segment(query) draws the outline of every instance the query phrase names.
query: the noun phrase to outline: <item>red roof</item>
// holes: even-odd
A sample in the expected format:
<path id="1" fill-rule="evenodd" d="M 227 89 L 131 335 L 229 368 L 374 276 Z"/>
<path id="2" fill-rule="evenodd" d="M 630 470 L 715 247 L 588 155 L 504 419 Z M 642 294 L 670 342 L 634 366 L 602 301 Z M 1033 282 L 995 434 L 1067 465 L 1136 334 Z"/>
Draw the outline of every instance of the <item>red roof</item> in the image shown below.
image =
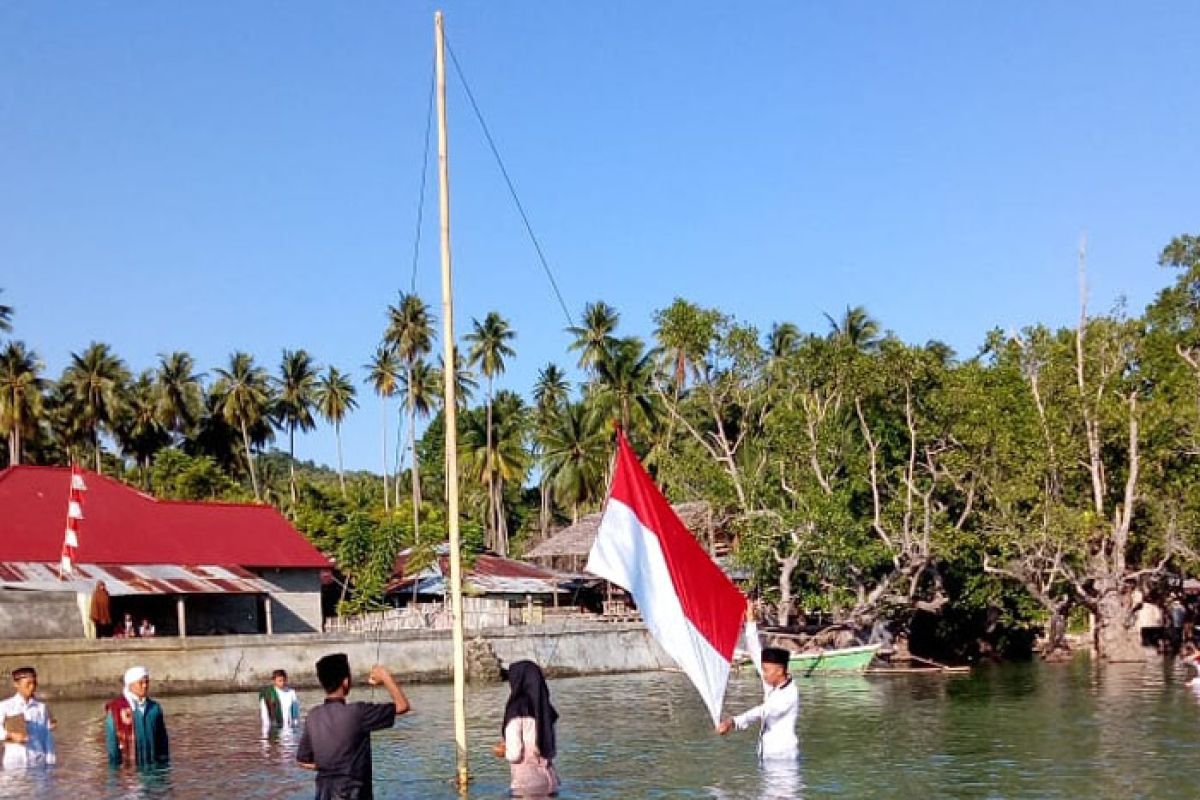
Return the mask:
<path id="1" fill-rule="evenodd" d="M 200 564 L 250 567 L 327 568 L 330 562 L 273 507 L 265 505 L 170 501 L 158 500 L 117 481 L 92 472 L 85 472 L 86 492 L 76 562 L 83 564 Z M 70 469 L 63 467 L 16 466 L 0 471 L 0 561 L 59 562 L 66 522 Z"/>

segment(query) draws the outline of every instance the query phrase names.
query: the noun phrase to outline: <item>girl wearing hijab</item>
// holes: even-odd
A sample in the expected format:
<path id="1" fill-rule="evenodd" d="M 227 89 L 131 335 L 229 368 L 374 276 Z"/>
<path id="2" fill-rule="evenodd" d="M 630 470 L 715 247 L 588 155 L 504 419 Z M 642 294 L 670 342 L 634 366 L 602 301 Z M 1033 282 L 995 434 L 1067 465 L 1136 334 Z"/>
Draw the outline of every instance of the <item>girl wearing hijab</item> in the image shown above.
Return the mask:
<path id="1" fill-rule="evenodd" d="M 556 794 L 559 787 L 559 780 L 553 765 L 556 750 L 555 725 L 559 715 L 551 703 L 547 684 L 541 670 L 534 662 L 525 660 L 513 663 L 507 670 L 511 691 L 506 707 L 502 729 L 503 739 L 492 749 L 496 756 L 505 758 L 510 763 L 512 795 L 519 797 L 538 797 Z"/>

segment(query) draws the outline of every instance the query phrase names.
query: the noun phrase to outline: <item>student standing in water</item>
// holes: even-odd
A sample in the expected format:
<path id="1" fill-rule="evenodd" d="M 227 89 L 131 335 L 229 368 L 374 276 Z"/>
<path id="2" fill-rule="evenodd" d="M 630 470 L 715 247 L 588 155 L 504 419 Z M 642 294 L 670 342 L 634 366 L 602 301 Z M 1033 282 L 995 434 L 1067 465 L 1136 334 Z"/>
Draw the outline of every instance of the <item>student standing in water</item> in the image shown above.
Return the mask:
<path id="1" fill-rule="evenodd" d="M 511 691 L 506 705 L 502 730 L 503 740 L 494 746 L 493 754 L 506 759 L 510 765 L 512 794 L 519 797 L 540 797 L 555 794 L 559 787 L 559 780 L 553 764 L 556 753 L 555 724 L 559 715 L 551 703 L 547 684 L 540 668 L 532 661 L 524 660 L 513 663 L 507 670 Z"/>
<path id="2" fill-rule="evenodd" d="M 22 667 L 11 672 L 16 694 L 0 703 L 0 721 L 3 725 L 2 729 L 3 757 L 2 765 L 5 770 L 56 764 L 55 744 L 52 734 L 56 724 L 46 705 L 35 696 L 38 685 L 36 670 L 31 667 Z"/>
<path id="3" fill-rule="evenodd" d="M 316 800 L 373 800 L 370 732 L 392 727 L 396 716 L 406 713 L 411 709 L 406 696 L 385 667 L 377 665 L 372 668 L 368 678 L 370 685 L 382 685 L 392 698 L 392 703 L 346 703 L 352 685 L 350 665 L 346 654 L 339 653 L 323 657 L 316 664 L 318 678 L 327 695 L 323 705 L 315 707 L 308 713 L 296 757 L 301 767 L 316 771 Z"/>
<path id="4" fill-rule="evenodd" d="M 169 745 L 164 716 L 160 705 L 149 697 L 150 677 L 146 667 L 136 666 L 127 670 L 124 675 L 124 689 L 123 694 L 105 705 L 105 729 L 109 763 L 113 766 L 127 764 L 141 767 L 166 765 L 169 761 Z"/>
<path id="5" fill-rule="evenodd" d="M 722 720 L 717 727 L 718 734 L 725 735 L 734 729 L 745 730 L 757 721 L 760 725 L 758 749 L 759 760 L 797 759 L 799 754 L 796 727 L 799 709 L 798 689 L 788 672 L 789 651 L 779 648 L 761 648 L 752 606 L 748 604 L 745 632 L 747 648 L 762 680 L 764 693 L 763 703 L 731 719 Z"/>
<path id="6" fill-rule="evenodd" d="M 300 723 L 300 705 L 296 691 L 289 686 L 287 672 L 280 669 L 272 672 L 272 684 L 259 691 L 259 706 L 263 732 L 267 733 L 273 726 L 288 730 Z"/>

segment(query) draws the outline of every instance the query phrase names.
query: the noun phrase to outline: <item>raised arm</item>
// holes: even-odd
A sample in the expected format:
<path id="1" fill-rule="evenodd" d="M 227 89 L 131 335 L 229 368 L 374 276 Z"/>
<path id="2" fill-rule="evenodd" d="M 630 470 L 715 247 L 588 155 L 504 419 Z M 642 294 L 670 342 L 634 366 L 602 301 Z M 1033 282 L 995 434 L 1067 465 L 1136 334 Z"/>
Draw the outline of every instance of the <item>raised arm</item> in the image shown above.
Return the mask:
<path id="1" fill-rule="evenodd" d="M 381 665 L 374 665 L 368 677 L 368 682 L 372 685 L 381 685 L 389 694 L 395 706 L 395 715 L 402 715 L 408 712 L 411 707 L 406 695 L 387 669 Z"/>

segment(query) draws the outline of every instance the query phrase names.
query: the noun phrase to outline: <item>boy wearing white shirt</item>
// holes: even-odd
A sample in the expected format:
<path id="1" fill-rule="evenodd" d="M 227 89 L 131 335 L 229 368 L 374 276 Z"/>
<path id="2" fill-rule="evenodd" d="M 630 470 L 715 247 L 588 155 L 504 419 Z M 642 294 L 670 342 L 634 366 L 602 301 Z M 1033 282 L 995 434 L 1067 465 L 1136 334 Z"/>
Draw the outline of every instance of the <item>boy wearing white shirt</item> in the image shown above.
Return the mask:
<path id="1" fill-rule="evenodd" d="M 300 720 L 300 705 L 296 691 L 288 685 L 288 676 L 285 670 L 275 670 L 272 674 L 272 685 L 260 690 L 259 695 L 260 716 L 264 733 L 269 731 L 273 725 L 284 729 L 289 729 L 298 725 Z"/>
<path id="2" fill-rule="evenodd" d="M 56 764 L 55 746 L 52 732 L 56 726 L 47 706 L 35 696 L 38 684 L 36 671 L 31 667 L 22 667 L 12 672 L 12 679 L 17 693 L 0 703 L 0 719 L 3 723 L 3 768 L 7 770 Z"/>
<path id="3" fill-rule="evenodd" d="M 731 719 L 722 720 L 717 727 L 718 734 L 725 735 L 734 729 L 745 730 L 756 722 L 760 723 L 758 750 L 760 760 L 796 759 L 799 753 L 796 727 L 799 709 L 798 689 L 788 672 L 789 651 L 779 648 L 762 648 L 751 608 L 748 607 L 745 637 L 747 648 L 763 682 L 764 696 L 763 703 Z"/>

